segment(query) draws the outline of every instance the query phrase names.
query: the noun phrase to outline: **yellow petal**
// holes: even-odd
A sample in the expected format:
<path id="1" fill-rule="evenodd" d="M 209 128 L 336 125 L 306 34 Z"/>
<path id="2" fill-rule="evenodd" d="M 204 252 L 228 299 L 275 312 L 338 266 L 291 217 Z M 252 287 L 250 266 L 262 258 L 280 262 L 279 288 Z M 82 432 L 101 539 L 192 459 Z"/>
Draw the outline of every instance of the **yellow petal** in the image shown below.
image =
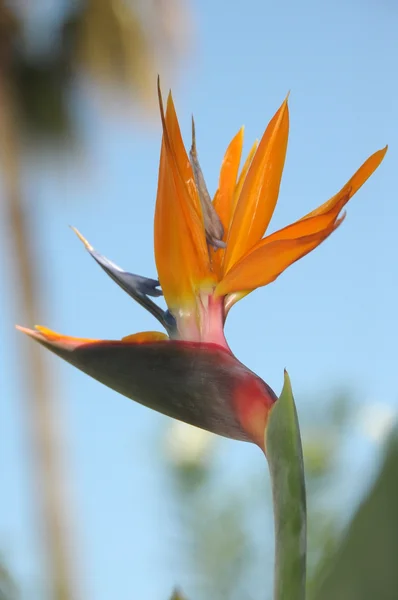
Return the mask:
<path id="1" fill-rule="evenodd" d="M 263 240 L 228 272 L 216 288 L 216 294 L 221 296 L 237 292 L 249 292 L 261 286 L 267 285 L 276 279 L 285 269 L 317 247 L 339 226 L 344 217 L 343 217 L 325 229 L 304 237 L 282 239 L 271 241 L 267 237 Z"/>
<path id="2" fill-rule="evenodd" d="M 384 148 L 377 151 L 368 158 L 345 185 L 338 193 L 319 207 L 303 217 L 302 220 L 325 213 L 341 201 L 344 196 L 346 198 L 345 203 L 354 195 L 373 173 L 381 163 L 387 151 L 388 145 Z"/>
<path id="3" fill-rule="evenodd" d="M 269 124 L 261 140 L 245 179 L 233 218 L 227 242 L 224 263 L 224 272 L 228 272 L 231 267 L 261 239 L 269 223 L 275 208 L 279 192 L 280 183 L 284 165 L 288 139 L 289 121 L 287 98 L 281 106 Z"/>
<path id="4" fill-rule="evenodd" d="M 191 177 L 191 171 L 185 160 L 186 153 L 182 141 L 171 96 L 169 96 L 166 117 L 164 117 L 162 101 L 159 93 L 160 106 L 163 129 L 163 135 L 160 162 L 158 188 L 155 215 L 155 256 L 159 279 L 167 304 L 171 310 L 195 304 L 196 292 L 199 285 L 212 279 L 202 216 L 200 206 L 196 202 L 197 194 L 193 193 L 194 182 L 186 179 Z"/>

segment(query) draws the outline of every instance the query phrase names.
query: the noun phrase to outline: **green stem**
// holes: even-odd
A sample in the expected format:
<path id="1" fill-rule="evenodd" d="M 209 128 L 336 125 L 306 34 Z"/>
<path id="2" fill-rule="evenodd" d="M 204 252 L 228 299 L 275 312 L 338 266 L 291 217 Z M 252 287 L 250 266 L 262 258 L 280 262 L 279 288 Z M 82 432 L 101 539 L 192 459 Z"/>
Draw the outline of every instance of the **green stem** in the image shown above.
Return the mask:
<path id="1" fill-rule="evenodd" d="M 270 416 L 265 437 L 265 447 L 271 476 L 274 512 L 275 538 L 275 555 L 274 600 L 305 600 L 306 572 L 306 501 L 304 468 L 300 433 L 297 415 L 289 377 L 286 371 L 284 385 L 280 398 L 275 404 Z"/>

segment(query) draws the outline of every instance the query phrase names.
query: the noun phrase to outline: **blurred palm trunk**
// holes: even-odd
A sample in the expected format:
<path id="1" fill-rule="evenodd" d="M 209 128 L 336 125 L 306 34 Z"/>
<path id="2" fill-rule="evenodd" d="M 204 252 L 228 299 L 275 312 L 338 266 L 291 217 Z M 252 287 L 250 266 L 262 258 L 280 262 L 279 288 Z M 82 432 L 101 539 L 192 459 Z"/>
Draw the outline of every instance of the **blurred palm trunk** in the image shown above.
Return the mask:
<path id="1" fill-rule="evenodd" d="M 51 600 L 75 600 L 77 596 L 67 540 L 69 527 L 66 506 L 66 498 L 63 490 L 65 478 L 62 466 L 59 444 L 61 438 L 56 401 L 58 393 L 54 394 L 52 382 L 44 363 L 44 355 L 32 344 L 21 343 L 19 347 L 21 383 L 25 388 L 23 395 L 25 403 L 23 410 L 25 415 L 28 440 L 28 450 L 34 482 L 34 503 L 38 510 L 38 532 L 43 543 L 46 563 L 46 580 Z M 15 295 L 18 303 L 18 312 L 25 323 L 33 323 L 38 315 L 42 314 L 39 284 L 40 279 L 37 268 L 40 263 L 35 259 L 28 219 L 22 199 L 21 180 L 21 157 L 19 133 L 12 86 L 8 74 L 8 49 L 3 36 L 0 47 L 0 158 L 4 195 L 2 199 L 8 235 L 9 255 L 14 262 L 13 268 L 18 284 Z"/>
<path id="2" fill-rule="evenodd" d="M 31 326 L 43 312 L 39 268 L 41 263 L 36 255 L 28 205 L 23 202 L 21 170 L 23 135 L 30 134 L 29 139 L 45 141 L 48 145 L 59 143 L 64 147 L 75 128 L 64 97 L 70 80 L 76 73 L 84 73 L 103 89 L 119 89 L 140 99 L 148 107 L 150 98 L 156 98 L 155 75 L 159 70 L 164 71 L 169 60 L 180 53 L 188 27 L 181 0 L 156 1 L 92 0 L 71 3 L 71 12 L 65 15 L 65 20 L 53 30 L 55 43 L 52 50 L 42 56 L 31 57 L 23 50 L 24 12 L 18 9 L 20 3 L 0 0 L 0 164 L 3 187 L 2 201 L 9 247 L 8 254 L 13 263 L 13 271 L 16 275 L 14 296 L 20 319 Z M 77 544 L 68 529 L 70 508 L 65 495 L 65 477 L 60 449 L 63 432 L 57 429 L 62 422 L 59 411 L 59 391 L 53 383 L 54 376 L 45 366 L 45 355 L 32 344 L 25 341 L 20 345 L 18 358 L 25 403 L 26 434 L 35 494 L 33 504 L 38 510 L 38 520 L 46 561 L 46 573 L 51 600 L 74 600 L 78 597 L 69 541 Z"/>

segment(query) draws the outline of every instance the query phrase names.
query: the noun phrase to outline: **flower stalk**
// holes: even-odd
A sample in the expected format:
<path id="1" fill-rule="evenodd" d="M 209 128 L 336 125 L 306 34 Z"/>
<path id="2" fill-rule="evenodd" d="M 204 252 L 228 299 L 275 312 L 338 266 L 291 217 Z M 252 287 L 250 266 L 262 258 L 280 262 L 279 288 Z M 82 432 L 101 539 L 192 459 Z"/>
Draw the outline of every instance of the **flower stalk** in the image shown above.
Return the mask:
<path id="1" fill-rule="evenodd" d="M 280 396 L 272 408 L 265 435 L 265 446 L 271 479 L 273 500 L 275 539 L 274 600 L 305 600 L 306 574 L 306 554 L 307 532 L 306 499 L 303 457 L 299 425 L 289 376 L 285 370 L 284 385 Z"/>

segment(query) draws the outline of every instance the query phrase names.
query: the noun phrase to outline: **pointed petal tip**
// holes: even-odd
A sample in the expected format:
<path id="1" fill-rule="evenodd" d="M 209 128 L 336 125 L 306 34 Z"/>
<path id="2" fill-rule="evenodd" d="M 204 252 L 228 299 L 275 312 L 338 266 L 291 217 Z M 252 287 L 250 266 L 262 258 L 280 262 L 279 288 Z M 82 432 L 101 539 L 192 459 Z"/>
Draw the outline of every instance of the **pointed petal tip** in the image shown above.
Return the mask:
<path id="1" fill-rule="evenodd" d="M 223 269 L 226 274 L 246 253 L 252 247 L 261 240 L 268 226 L 276 206 L 285 160 L 288 139 L 289 125 L 289 113 L 286 97 L 268 124 L 251 162 L 241 188 L 231 223 L 227 241 L 227 247 L 224 259 Z"/>
<path id="2" fill-rule="evenodd" d="M 373 159 L 374 163 L 374 166 L 372 170 L 372 173 L 376 170 L 383 160 L 387 152 L 389 147 L 387 143 L 386 145 L 373 153 L 367 160 L 364 164 L 365 164 Z"/>
<path id="3" fill-rule="evenodd" d="M 166 109 L 170 109 L 170 106 L 175 112 L 175 107 L 172 92 L 170 88 L 167 95 Z"/>
<path id="4" fill-rule="evenodd" d="M 30 335 L 35 334 L 35 331 L 31 329 L 19 325 L 15 325 L 15 328 L 19 331 L 28 335 Z"/>
<path id="5" fill-rule="evenodd" d="M 18 330 L 26 334 L 33 339 L 51 349 L 56 348 L 62 348 L 65 350 L 72 350 L 79 346 L 87 344 L 93 344 L 101 342 L 102 340 L 87 338 L 81 338 L 63 335 L 48 328 L 40 325 L 35 325 L 33 329 L 26 328 L 19 326 L 15 326 Z"/>
<path id="6" fill-rule="evenodd" d="M 290 98 L 291 91 L 289 90 L 286 95 L 280 107 L 281 112 L 284 112 L 286 109 L 289 113 L 289 109 L 288 102 Z"/>
<path id="7" fill-rule="evenodd" d="M 87 250 L 89 251 L 93 251 L 94 249 L 93 247 L 79 231 L 78 229 L 73 226 L 70 225 L 70 227 L 84 245 Z"/>
<path id="8" fill-rule="evenodd" d="M 19 331 L 38 341 L 47 339 L 45 334 L 46 328 L 39 326 L 35 325 L 33 330 L 32 329 L 17 325 L 15 325 L 15 328 Z"/>
<path id="9" fill-rule="evenodd" d="M 243 141 L 245 132 L 245 125 L 242 125 L 235 136 L 236 139 L 243 145 Z"/>
<path id="10" fill-rule="evenodd" d="M 232 142 L 236 139 L 239 143 L 239 145 L 243 146 L 243 144 L 245 133 L 245 125 L 242 125 L 233 139 Z"/>

